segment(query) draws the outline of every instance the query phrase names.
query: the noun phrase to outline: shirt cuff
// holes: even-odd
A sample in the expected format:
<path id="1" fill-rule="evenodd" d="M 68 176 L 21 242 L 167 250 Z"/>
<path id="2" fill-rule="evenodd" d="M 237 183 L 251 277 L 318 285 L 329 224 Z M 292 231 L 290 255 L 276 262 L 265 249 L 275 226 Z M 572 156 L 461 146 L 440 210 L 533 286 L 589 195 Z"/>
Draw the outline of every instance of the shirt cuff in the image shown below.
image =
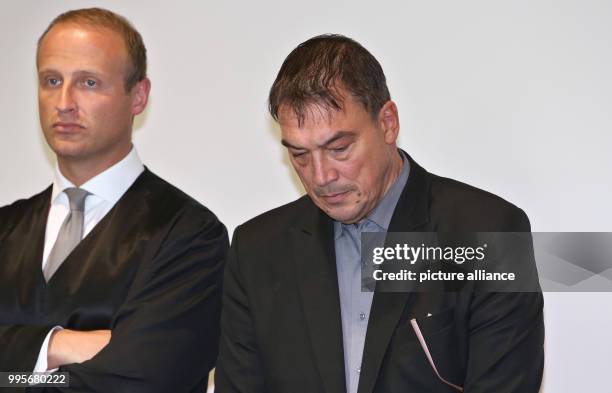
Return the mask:
<path id="1" fill-rule="evenodd" d="M 49 343 L 52 333 L 56 331 L 63 330 L 62 326 L 56 326 L 50 330 L 45 339 L 41 347 L 37 361 L 34 368 L 33 372 L 44 372 L 48 371 L 50 372 L 57 371 L 57 368 L 52 370 L 47 370 L 48 366 L 48 351 Z"/>

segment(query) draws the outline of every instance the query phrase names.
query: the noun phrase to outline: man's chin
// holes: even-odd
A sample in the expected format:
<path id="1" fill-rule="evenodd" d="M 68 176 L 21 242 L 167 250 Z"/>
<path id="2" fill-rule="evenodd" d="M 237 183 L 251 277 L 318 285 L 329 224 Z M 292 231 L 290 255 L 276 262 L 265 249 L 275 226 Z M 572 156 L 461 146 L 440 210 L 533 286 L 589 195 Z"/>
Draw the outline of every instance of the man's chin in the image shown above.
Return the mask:
<path id="1" fill-rule="evenodd" d="M 83 146 L 78 146 L 74 144 L 62 143 L 51 145 L 51 149 L 59 159 L 74 161 L 82 159 L 83 157 L 87 157 L 88 155 L 87 149 L 83 148 Z"/>
<path id="2" fill-rule="evenodd" d="M 349 198 L 333 203 L 331 203 L 323 198 L 309 194 L 310 197 L 317 207 L 323 211 L 331 218 L 336 221 L 348 224 L 359 221 L 359 209 L 354 200 L 352 202 Z"/>
<path id="3" fill-rule="evenodd" d="M 342 208 L 336 207 L 328 207 L 323 209 L 327 214 L 330 217 L 334 220 L 340 222 L 344 224 L 351 224 L 359 221 L 359 217 L 356 211 L 347 207 Z"/>

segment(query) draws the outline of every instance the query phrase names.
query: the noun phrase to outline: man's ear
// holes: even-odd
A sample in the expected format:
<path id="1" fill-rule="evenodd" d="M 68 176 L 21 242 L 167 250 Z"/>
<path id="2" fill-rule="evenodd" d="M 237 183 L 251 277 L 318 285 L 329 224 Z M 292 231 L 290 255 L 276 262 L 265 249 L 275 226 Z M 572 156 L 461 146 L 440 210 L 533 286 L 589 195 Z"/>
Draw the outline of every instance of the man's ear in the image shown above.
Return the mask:
<path id="1" fill-rule="evenodd" d="M 146 78 L 136 83 L 131 92 L 132 98 L 132 115 L 137 115 L 141 113 L 145 110 L 147 104 L 150 91 L 151 87 L 150 79 Z"/>
<path id="2" fill-rule="evenodd" d="M 400 128 L 398 112 L 396 104 L 392 100 L 388 100 L 382 107 L 379 112 L 378 119 L 379 126 L 383 130 L 385 143 L 390 144 L 395 144 L 397 140 Z"/>

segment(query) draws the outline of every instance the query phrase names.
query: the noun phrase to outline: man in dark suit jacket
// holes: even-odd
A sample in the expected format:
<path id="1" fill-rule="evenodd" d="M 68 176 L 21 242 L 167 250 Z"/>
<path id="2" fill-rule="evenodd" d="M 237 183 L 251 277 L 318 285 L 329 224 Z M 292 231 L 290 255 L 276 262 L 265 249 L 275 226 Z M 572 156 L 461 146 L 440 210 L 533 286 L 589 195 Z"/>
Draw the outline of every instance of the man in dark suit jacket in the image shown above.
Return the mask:
<path id="1" fill-rule="evenodd" d="M 456 181 L 430 174 L 396 146 L 399 124 L 396 105 L 390 100 L 383 72 L 375 58 L 357 42 L 343 36 L 325 35 L 303 42 L 285 60 L 270 92 L 270 111 L 280 124 L 283 144 L 288 148 L 290 160 L 309 195 L 250 220 L 235 230 L 225 272 L 220 351 L 216 372 L 217 392 L 365 393 L 380 392 L 539 392 L 543 367 L 543 302 L 541 292 L 499 293 L 475 290 L 473 282 L 454 292 L 361 292 L 360 232 L 511 232 L 531 231 L 525 212 L 496 196 Z"/>
<path id="2" fill-rule="evenodd" d="M 214 366 L 218 349 L 223 261 L 228 245 L 226 229 L 212 212 L 144 167 L 131 143 L 133 117 L 145 109 L 150 88 L 146 73 L 146 52 L 140 35 L 125 19 L 107 10 L 87 9 L 68 12 L 57 17 L 40 39 L 37 57 L 41 125 L 48 143 L 57 156 L 54 184 L 39 194 L 0 209 L 0 371 L 23 372 L 54 370 L 70 373 L 69 387 L 46 387 L 45 391 L 78 392 L 200 392 L 205 389 L 208 373 Z"/>

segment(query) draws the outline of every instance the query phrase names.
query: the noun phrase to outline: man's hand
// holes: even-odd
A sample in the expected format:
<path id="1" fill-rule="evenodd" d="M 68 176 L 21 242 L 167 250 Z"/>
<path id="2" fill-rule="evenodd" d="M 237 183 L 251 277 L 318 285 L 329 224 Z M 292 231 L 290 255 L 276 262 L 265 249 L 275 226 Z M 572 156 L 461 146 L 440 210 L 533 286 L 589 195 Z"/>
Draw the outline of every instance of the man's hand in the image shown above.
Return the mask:
<path id="1" fill-rule="evenodd" d="M 111 330 L 79 331 L 66 329 L 54 332 L 51 337 L 48 350 L 48 369 L 54 369 L 64 365 L 76 363 L 81 363 L 90 359 L 94 356 L 108 344 L 111 338 Z"/>

